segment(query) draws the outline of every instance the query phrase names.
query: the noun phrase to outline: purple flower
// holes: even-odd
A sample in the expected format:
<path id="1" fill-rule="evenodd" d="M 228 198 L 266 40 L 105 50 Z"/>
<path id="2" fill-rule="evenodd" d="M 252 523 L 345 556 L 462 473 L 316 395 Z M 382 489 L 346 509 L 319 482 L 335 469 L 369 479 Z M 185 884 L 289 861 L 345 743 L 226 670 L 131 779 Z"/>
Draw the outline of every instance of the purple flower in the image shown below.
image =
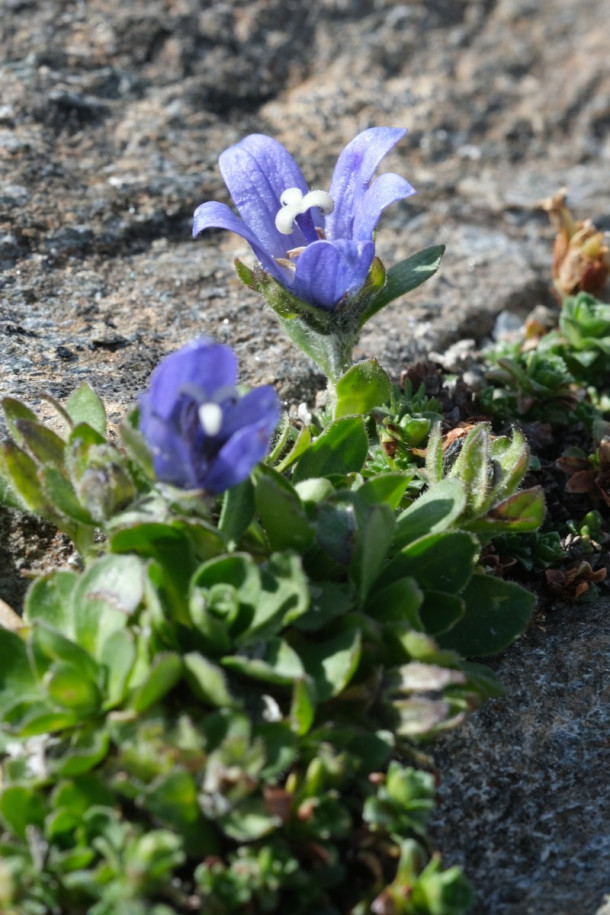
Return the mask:
<path id="1" fill-rule="evenodd" d="M 267 453 L 271 436 L 279 419 L 280 409 L 278 398 L 272 386 L 257 387 L 241 398 L 236 390 L 237 376 L 237 359 L 231 348 L 202 337 L 165 358 L 153 372 L 149 388 L 140 398 L 140 429 L 152 452 L 155 472 L 159 480 L 187 489 L 203 489 L 216 493 L 226 490 L 245 479 L 254 467 Z"/>
<path id="2" fill-rule="evenodd" d="M 310 190 L 296 162 L 282 145 L 267 136 L 254 133 L 223 152 L 219 160 L 220 169 L 241 218 L 220 202 L 208 202 L 199 206 L 194 215 L 193 236 L 208 228 L 224 228 L 239 234 L 250 244 L 264 269 L 298 298 L 329 311 L 333 310 L 342 299 L 356 295 L 364 285 L 374 256 L 373 234 L 383 208 L 414 193 L 412 186 L 397 174 L 385 173 L 373 181 L 374 172 L 384 157 L 406 132 L 403 128 L 368 128 L 355 137 L 345 148 L 338 159 L 328 191 Z"/>

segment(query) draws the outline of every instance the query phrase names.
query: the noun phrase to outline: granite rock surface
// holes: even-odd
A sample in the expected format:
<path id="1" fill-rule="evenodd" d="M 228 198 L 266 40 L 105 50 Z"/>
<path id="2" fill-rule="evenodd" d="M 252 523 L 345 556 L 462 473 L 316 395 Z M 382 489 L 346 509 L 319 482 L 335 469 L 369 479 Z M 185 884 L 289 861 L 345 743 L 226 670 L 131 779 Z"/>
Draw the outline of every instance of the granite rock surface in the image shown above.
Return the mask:
<path id="1" fill-rule="evenodd" d="M 410 0 L 145 0 L 4 0 L 0 24 L 0 366 L 0 392 L 36 403 L 43 388 L 61 399 L 87 378 L 105 399 L 112 421 L 121 418 L 161 357 L 201 332 L 231 343 L 239 355 L 244 381 L 274 383 L 287 404 L 312 399 L 324 381 L 279 332 L 273 315 L 234 279 L 232 259 L 251 256 L 243 242 L 224 233 L 209 233 L 194 243 L 190 237 L 192 210 L 205 199 L 229 200 L 217 167 L 218 152 L 251 131 L 273 134 L 294 153 L 311 185 L 326 187 L 337 155 L 347 141 L 365 126 L 407 125 L 409 134 L 383 166 L 404 174 L 419 194 L 386 211 L 379 226 L 378 251 L 387 266 L 428 244 L 447 244 L 444 266 L 433 281 L 376 317 L 362 337 L 357 355 L 375 355 L 395 377 L 409 361 L 446 349 L 462 338 L 484 339 L 502 310 L 523 315 L 540 303 L 549 305 L 550 229 L 536 202 L 566 184 L 577 216 L 592 216 L 601 228 L 610 228 L 610 74 L 607 39 L 610 11 L 606 0 Z M 590 915 L 610 890 L 607 785 L 609 758 L 607 708 L 608 606 L 587 609 L 558 610 L 545 633 L 534 629 L 498 663 L 510 695 L 491 704 L 438 749 L 442 802 L 436 836 L 447 863 L 463 860 L 479 891 L 478 915 Z M 49 531 L 8 515 L 2 516 L 1 597 L 15 601 L 23 591 L 19 571 L 62 558 L 66 546 Z"/>

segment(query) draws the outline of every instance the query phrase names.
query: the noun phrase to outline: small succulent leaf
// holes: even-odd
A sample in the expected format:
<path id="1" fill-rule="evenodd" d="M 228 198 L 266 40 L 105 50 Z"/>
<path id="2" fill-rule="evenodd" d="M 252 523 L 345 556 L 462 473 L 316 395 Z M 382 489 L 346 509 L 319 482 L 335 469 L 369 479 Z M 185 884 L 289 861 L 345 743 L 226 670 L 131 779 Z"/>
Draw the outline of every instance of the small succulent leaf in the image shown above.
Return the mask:
<path id="1" fill-rule="evenodd" d="M 369 303 L 360 319 L 359 326 L 361 327 L 380 310 L 399 297 L 416 288 L 433 275 L 439 267 L 445 249 L 443 245 L 429 247 L 418 252 L 391 268 L 387 271 L 385 284 Z"/>
<path id="2" fill-rule="evenodd" d="M 99 665 L 106 670 L 104 711 L 109 710 L 121 704 L 126 695 L 131 675 L 135 665 L 137 655 L 133 635 L 129 630 L 118 629 L 110 633 L 103 644 L 99 654 Z"/>
<path id="3" fill-rule="evenodd" d="M 305 552 L 315 539 L 315 531 L 306 514 L 298 494 L 288 480 L 269 468 L 262 468 L 256 483 L 255 493 L 256 507 L 270 544 L 272 550 L 295 550 L 299 552 Z"/>
<path id="4" fill-rule="evenodd" d="M 324 477 L 333 474 L 346 474 L 360 471 L 366 458 L 368 450 L 368 439 L 363 419 L 359 416 L 347 416 L 336 420 L 321 433 L 300 459 L 294 473 L 294 481 L 298 482 L 313 477 Z"/>
<path id="5" fill-rule="evenodd" d="M 490 698 L 497 698 L 506 695 L 507 690 L 502 684 L 495 673 L 487 666 L 473 662 L 465 661 L 460 661 L 458 666 L 466 678 L 466 686 L 471 689 L 474 688 L 480 695 L 483 700 Z"/>
<path id="6" fill-rule="evenodd" d="M 544 519 L 545 511 L 545 504 L 544 493 L 541 487 L 535 487 L 515 493 L 496 505 L 483 516 L 467 524 L 468 529 L 474 532 L 482 534 L 507 532 L 514 533 L 535 531 L 540 527 Z"/>
<path id="7" fill-rule="evenodd" d="M 427 534 L 448 530 L 458 520 L 466 505 L 466 497 L 463 486 L 458 480 L 450 479 L 445 479 L 431 487 L 404 511 L 398 516 L 394 543 L 396 547 L 400 548 Z"/>
<path id="8" fill-rule="evenodd" d="M 24 785 L 6 785 L 0 795 L 0 816 L 12 833 L 19 838 L 26 841 L 28 829 L 35 828 L 42 829 L 46 812 L 46 805 L 41 795 L 35 788 Z"/>
<path id="9" fill-rule="evenodd" d="M 53 702 L 60 706 L 83 716 L 93 715 L 99 708 L 101 701 L 101 694 L 95 682 L 84 676 L 82 670 L 70 664 L 62 662 L 55 662 L 44 677 L 44 684 L 49 696 Z"/>
<path id="10" fill-rule="evenodd" d="M 427 535 L 408 545 L 401 552 L 387 567 L 379 578 L 379 588 L 405 577 L 414 577 L 423 590 L 442 590 L 450 594 L 459 594 L 468 582 L 473 572 L 480 548 L 477 539 L 471 534 L 461 531 L 447 531 Z"/>
<path id="11" fill-rule="evenodd" d="M 255 496 L 253 482 L 249 478 L 230 488 L 224 493 L 221 512 L 218 526 L 220 531 L 227 541 L 237 543 L 249 526 L 254 518 L 255 512 Z"/>
<path id="12" fill-rule="evenodd" d="M 443 480 L 444 474 L 444 459 L 441 422 L 433 423 L 427 445 L 425 467 L 427 479 L 430 485 L 438 484 Z"/>
<path id="13" fill-rule="evenodd" d="M 41 422 L 36 414 L 23 403 L 15 398 L 9 397 L 3 397 L 1 402 L 8 429 L 17 444 L 23 446 L 24 442 L 22 433 L 19 429 L 17 424 L 19 420 L 25 420 L 33 424 Z"/>
<path id="14" fill-rule="evenodd" d="M 455 650 L 465 657 L 482 657 L 495 654 L 508 646 L 522 634 L 531 615 L 535 602 L 535 596 L 518 585 L 488 575 L 474 574 L 461 596 L 465 603 L 465 612 L 463 618 L 449 631 L 437 637 L 440 646 Z"/>
<path id="15" fill-rule="evenodd" d="M 297 679 L 306 676 L 300 657 L 286 641 L 278 638 L 271 638 L 263 645 L 264 656 L 254 658 L 243 655 L 235 655 L 222 658 L 221 662 L 223 666 L 243 676 L 280 686 L 289 686 Z"/>
<path id="16" fill-rule="evenodd" d="M 28 507 L 24 500 L 20 495 L 12 482 L 10 473 L 7 469 L 4 462 L 4 457 L 0 445 L 0 505 L 23 512 L 27 511 Z"/>
<path id="17" fill-rule="evenodd" d="M 90 772 L 104 760 L 110 748 L 110 738 L 108 732 L 96 723 L 76 731 L 70 736 L 62 754 L 57 756 L 48 764 L 52 773 L 60 777 L 77 777 Z"/>
<path id="18" fill-rule="evenodd" d="M 143 682 L 129 692 L 127 703 L 128 707 L 141 714 L 161 700 L 177 683 L 183 675 L 183 661 L 176 653 L 158 653 L 151 662 L 150 669 L 146 678 Z"/>
<path id="19" fill-rule="evenodd" d="M 69 610 L 71 594 L 79 579 L 76 573 L 58 569 L 35 580 L 30 586 L 26 595 L 24 610 L 24 618 L 29 624 L 39 620 L 54 628 L 69 638 L 73 638 L 74 631 L 72 618 Z"/>
<path id="20" fill-rule="evenodd" d="M 347 629 L 331 639 L 321 643 L 300 646 L 299 651 L 305 669 L 314 682 L 318 701 L 322 702 L 341 693 L 353 676 L 359 664 L 361 652 L 361 634 L 359 628 Z"/>
<path id="21" fill-rule="evenodd" d="M 185 678 L 191 690 L 198 699 L 208 705 L 218 708 L 238 708 L 238 704 L 228 688 L 226 673 L 220 667 L 214 664 L 201 654 L 196 652 L 189 652 L 183 656 Z"/>
<path id="22" fill-rule="evenodd" d="M 388 504 L 393 510 L 397 509 L 408 485 L 412 478 L 412 474 L 399 472 L 389 472 L 377 474 L 364 482 L 357 490 L 359 497 L 370 505 L 381 503 Z"/>
<path id="23" fill-rule="evenodd" d="M 143 599 L 145 567 L 137 556 L 109 554 L 98 560 L 87 568 L 72 591 L 70 603 L 70 612 L 74 621 L 75 640 L 97 659 L 104 643 L 113 630 L 126 628 L 129 619 Z"/>
<path id="24" fill-rule="evenodd" d="M 375 359 L 371 359 L 352 366 L 338 381 L 336 385 L 336 404 L 334 413 L 335 419 L 345 416 L 357 414 L 366 414 L 375 407 L 388 400 L 392 392 L 392 386 L 388 376 Z"/>
<path id="25" fill-rule="evenodd" d="M 251 642 L 277 635 L 280 631 L 293 623 L 307 611 L 309 604 L 308 583 L 298 555 L 284 552 L 273 554 L 260 568 L 262 588 L 252 621 L 236 640 L 237 644 L 242 646 Z"/>
<path id="26" fill-rule="evenodd" d="M 316 690 L 312 680 L 306 676 L 294 681 L 292 700 L 290 711 L 290 721 L 291 727 L 296 734 L 301 737 L 305 736 L 309 731 L 314 723 L 316 711 Z"/>
<path id="27" fill-rule="evenodd" d="M 296 439 L 292 447 L 282 460 L 277 464 L 276 469 L 278 473 L 283 473 L 298 460 L 307 449 L 311 443 L 311 431 L 309 426 L 304 426 L 299 431 Z"/>
<path id="28" fill-rule="evenodd" d="M 88 383 L 84 382 L 69 398 L 66 404 L 66 410 L 76 427 L 81 423 L 86 423 L 101 435 L 105 437 L 107 420 L 104 404 Z"/>
<path id="29" fill-rule="evenodd" d="M 60 710 L 52 707 L 50 702 L 47 700 L 36 703 L 28 703 L 27 708 L 23 707 L 19 715 L 15 714 L 15 709 L 11 710 L 11 715 L 6 714 L 5 720 L 10 729 L 21 738 L 25 738 L 65 730 L 70 730 L 81 724 L 80 714 L 67 710 Z"/>
<path id="30" fill-rule="evenodd" d="M 23 504 L 29 510 L 44 515 L 49 510 L 49 505 L 38 476 L 38 465 L 29 455 L 10 440 L 2 442 L 0 460 L 0 469 Z"/>
<path id="31" fill-rule="evenodd" d="M 451 629 L 464 615 L 465 611 L 464 601 L 455 595 L 440 591 L 426 590 L 423 602 L 419 610 L 420 618 L 425 632 L 432 636 L 436 636 Z"/>

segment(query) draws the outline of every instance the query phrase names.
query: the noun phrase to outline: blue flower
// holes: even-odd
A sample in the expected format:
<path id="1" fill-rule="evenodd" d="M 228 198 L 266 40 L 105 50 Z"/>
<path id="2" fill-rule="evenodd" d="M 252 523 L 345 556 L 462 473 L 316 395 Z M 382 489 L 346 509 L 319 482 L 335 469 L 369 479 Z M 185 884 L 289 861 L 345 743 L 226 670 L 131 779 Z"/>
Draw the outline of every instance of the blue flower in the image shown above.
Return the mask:
<path id="1" fill-rule="evenodd" d="M 341 300 L 355 296 L 364 285 L 375 254 L 373 234 L 382 211 L 386 206 L 415 193 L 408 181 L 396 174 L 386 173 L 373 180 L 374 173 L 381 161 L 406 132 L 403 128 L 368 128 L 355 137 L 345 148 L 338 159 L 328 191 L 310 190 L 296 162 L 282 145 L 268 136 L 253 134 L 223 152 L 219 160 L 220 169 L 240 216 L 222 203 L 208 202 L 199 206 L 194 215 L 193 236 L 208 228 L 223 228 L 237 233 L 249 243 L 264 269 L 298 298 L 331 312 Z"/>
<path id="2" fill-rule="evenodd" d="M 257 387 L 241 398 L 236 390 L 238 366 L 236 356 L 230 347 L 202 337 L 165 358 L 153 372 L 149 388 L 140 398 L 140 429 L 152 452 L 155 472 L 159 480 L 187 489 L 203 489 L 218 494 L 244 480 L 268 452 L 270 439 L 280 416 L 279 400 L 272 386 Z"/>

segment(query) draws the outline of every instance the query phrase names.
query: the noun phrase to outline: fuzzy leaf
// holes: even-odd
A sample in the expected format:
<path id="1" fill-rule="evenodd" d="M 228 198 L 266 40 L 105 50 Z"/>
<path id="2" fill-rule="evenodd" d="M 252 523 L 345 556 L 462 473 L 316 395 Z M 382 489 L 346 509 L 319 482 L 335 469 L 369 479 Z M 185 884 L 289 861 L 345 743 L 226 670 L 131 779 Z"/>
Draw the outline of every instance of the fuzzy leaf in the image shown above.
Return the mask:
<path id="1" fill-rule="evenodd" d="M 356 414 L 365 414 L 390 398 L 392 387 L 389 377 L 374 358 L 352 366 L 338 381 L 336 385 L 336 394 L 335 419 L 345 416 Z"/>
<path id="2" fill-rule="evenodd" d="M 368 439 L 362 416 L 348 416 L 335 420 L 311 445 L 298 462 L 294 475 L 294 481 L 298 482 L 313 477 L 324 477 L 334 474 L 346 474 L 360 471 L 366 458 L 368 450 Z"/>
<path id="3" fill-rule="evenodd" d="M 442 245 L 429 247 L 418 252 L 391 268 L 387 271 L 385 284 L 369 303 L 359 321 L 359 326 L 362 327 L 370 318 L 387 305 L 399 297 L 416 288 L 432 276 L 437 271 L 446 247 Z"/>
<path id="4" fill-rule="evenodd" d="M 106 436 L 106 412 L 102 401 L 86 381 L 70 396 L 66 404 L 66 411 L 76 426 L 82 423 L 88 424 L 102 436 Z"/>

